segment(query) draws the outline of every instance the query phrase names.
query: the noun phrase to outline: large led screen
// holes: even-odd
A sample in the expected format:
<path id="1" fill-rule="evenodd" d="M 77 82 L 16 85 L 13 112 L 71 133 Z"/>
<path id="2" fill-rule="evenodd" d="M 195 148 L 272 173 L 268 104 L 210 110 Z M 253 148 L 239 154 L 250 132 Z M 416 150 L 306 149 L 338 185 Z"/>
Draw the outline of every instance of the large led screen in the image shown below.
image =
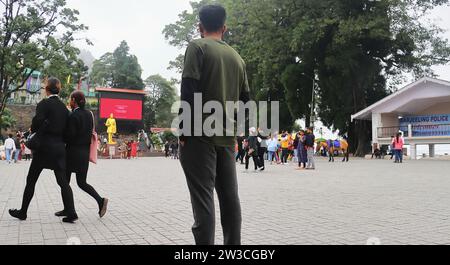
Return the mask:
<path id="1" fill-rule="evenodd" d="M 114 114 L 114 119 L 125 120 L 142 120 L 142 101 L 140 100 L 110 99 L 112 98 L 100 98 L 100 118 L 105 119 L 109 118 L 111 113 Z"/>

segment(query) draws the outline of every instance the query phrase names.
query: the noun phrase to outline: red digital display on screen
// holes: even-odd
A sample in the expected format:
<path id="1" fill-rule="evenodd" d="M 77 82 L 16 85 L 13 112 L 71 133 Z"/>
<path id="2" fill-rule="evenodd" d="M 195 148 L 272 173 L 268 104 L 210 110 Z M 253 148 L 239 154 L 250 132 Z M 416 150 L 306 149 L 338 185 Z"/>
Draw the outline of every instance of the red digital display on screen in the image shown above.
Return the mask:
<path id="1" fill-rule="evenodd" d="M 111 113 L 114 114 L 114 119 L 125 120 L 142 120 L 142 101 L 138 100 L 111 99 L 109 98 L 100 98 L 100 116 L 103 120 L 109 118 Z"/>

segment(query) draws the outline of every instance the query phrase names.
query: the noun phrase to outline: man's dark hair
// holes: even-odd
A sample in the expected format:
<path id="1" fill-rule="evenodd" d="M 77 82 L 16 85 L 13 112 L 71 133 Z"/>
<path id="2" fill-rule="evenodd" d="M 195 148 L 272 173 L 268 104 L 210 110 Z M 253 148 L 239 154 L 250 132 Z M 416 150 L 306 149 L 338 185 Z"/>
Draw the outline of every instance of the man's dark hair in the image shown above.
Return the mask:
<path id="1" fill-rule="evenodd" d="M 8 138 L 13 138 L 13 135 L 11 134 L 7 135 L 10 137 Z"/>
<path id="2" fill-rule="evenodd" d="M 200 21 L 206 31 L 211 32 L 216 32 L 220 30 L 225 24 L 226 18 L 227 16 L 225 8 L 219 5 L 206 5 L 201 8 L 199 14 Z"/>
<path id="3" fill-rule="evenodd" d="M 61 88 L 61 84 L 60 80 L 54 77 L 52 77 L 48 79 L 46 89 L 48 91 L 53 95 L 58 95 L 60 92 Z"/>

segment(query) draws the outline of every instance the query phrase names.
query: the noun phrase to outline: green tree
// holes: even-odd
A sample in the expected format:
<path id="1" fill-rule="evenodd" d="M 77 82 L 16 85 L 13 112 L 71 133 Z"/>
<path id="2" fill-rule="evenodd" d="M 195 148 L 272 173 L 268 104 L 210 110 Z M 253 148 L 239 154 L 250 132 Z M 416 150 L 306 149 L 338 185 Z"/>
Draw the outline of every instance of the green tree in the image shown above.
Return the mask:
<path id="1" fill-rule="evenodd" d="M 211 3 L 221 3 L 226 7 L 228 14 L 227 25 L 229 30 L 224 39 L 238 51 L 246 62 L 252 99 L 259 101 L 280 101 L 280 125 L 282 130 L 290 130 L 297 118 L 293 117 L 286 103 L 285 89 L 281 81 L 281 76 L 287 65 L 295 64 L 295 56 L 290 51 L 286 32 L 281 16 L 287 15 L 294 16 L 285 10 L 280 10 L 286 1 L 277 1 L 273 0 L 263 1 L 257 1 L 253 0 L 245 1 L 230 0 L 214 1 L 203 0 L 197 3 L 191 3 L 193 12 L 184 12 L 179 15 L 179 20 L 173 24 L 167 25 L 163 32 L 170 44 L 181 48 L 185 47 L 194 38 L 199 37 L 197 30 L 198 20 L 198 12 L 203 5 Z M 182 55 L 170 63 L 171 67 L 182 67 Z"/>
<path id="2" fill-rule="evenodd" d="M 80 81 L 88 74 L 88 67 L 78 58 L 79 50 L 75 48 L 73 51 L 65 56 L 56 56 L 49 62 L 47 67 L 45 67 L 43 72 L 45 76 L 55 77 L 61 80 L 62 85 L 62 89 L 60 95 L 61 99 L 67 100 L 70 95 L 75 89 Z"/>
<path id="3" fill-rule="evenodd" d="M 109 87 L 113 86 L 113 76 L 114 58 L 112 53 L 106 53 L 97 60 L 93 61 L 92 71 L 90 75 L 91 79 L 92 80 L 90 81 L 96 85 L 104 87 Z"/>
<path id="4" fill-rule="evenodd" d="M 123 88 L 141 90 L 145 87 L 141 77 L 142 73 L 142 69 L 138 62 L 138 60 L 136 56 L 129 53 L 130 49 L 126 41 L 122 41 L 119 47 L 112 53 L 106 53 L 98 60 L 94 61 L 91 75 L 91 79 L 94 85 L 106 86 L 118 88 Z"/>
<path id="5" fill-rule="evenodd" d="M 77 51 L 71 44 L 75 39 L 75 33 L 88 29 L 85 25 L 79 23 L 78 19 L 79 11 L 67 8 L 64 0 L 5 0 L 0 2 L 0 9 L 2 12 L 0 22 L 0 117 L 5 109 L 7 100 L 14 91 L 23 86 L 34 70 L 40 70 L 45 68 L 45 64 L 53 61 L 57 56 L 67 58 Z M 32 71 L 25 71 L 28 69 Z"/>
<path id="6" fill-rule="evenodd" d="M 161 138 L 163 142 L 163 144 L 168 141 L 170 143 L 174 141 L 176 141 L 179 139 L 171 132 L 173 131 L 166 131 L 162 134 Z"/>
<path id="7" fill-rule="evenodd" d="M 146 126 L 155 127 L 170 128 L 172 122 L 175 116 L 171 111 L 172 105 L 177 101 L 177 97 L 176 90 L 173 83 L 167 80 L 159 75 L 152 75 L 145 80 L 146 87 L 149 91 L 149 93 L 146 97 L 144 104 L 144 120 Z"/>
<path id="8" fill-rule="evenodd" d="M 358 155 L 363 155 L 367 148 L 371 131 L 370 124 L 358 121 L 352 122 L 350 116 L 392 92 L 390 84 L 394 84 L 406 74 L 413 73 L 417 78 L 427 75 L 432 75 L 431 66 L 449 62 L 450 51 L 448 42 L 440 37 L 442 30 L 432 23 L 424 23 L 426 14 L 437 6 L 448 4 L 448 0 L 395 0 L 387 1 L 359 0 L 338 1 L 332 0 L 232 0 L 204 1 L 192 5 L 193 13 L 183 12 L 176 23 L 166 26 L 164 32 L 165 36 L 173 46 L 184 47 L 194 37 L 198 11 L 203 4 L 214 2 L 219 2 L 227 8 L 229 30 L 225 38 L 242 56 L 246 62 L 250 85 L 254 100 L 280 101 L 280 127 L 289 131 L 296 119 L 303 118 L 307 119 L 311 102 L 312 79 L 317 78 L 319 87 L 316 92 L 317 113 L 326 125 L 338 129 L 343 134 L 348 134 L 353 151 Z M 170 66 L 181 66 L 180 57 Z"/>
<path id="9" fill-rule="evenodd" d="M 312 55 L 320 86 L 319 93 L 319 115 L 324 123 L 340 130 L 341 134 L 348 134 L 355 155 L 364 156 L 370 149 L 369 137 L 371 133 L 371 123 L 360 121 L 351 122 L 350 116 L 388 95 L 392 89 L 388 86 L 388 80 L 395 80 L 407 73 L 413 73 L 417 78 L 427 75 L 433 75 L 430 66 L 449 62 L 450 48 L 447 42 L 439 37 L 441 30 L 434 25 L 421 23 L 426 13 L 436 5 L 445 4 L 449 1 L 372 1 L 368 0 L 358 1 L 333 1 L 323 0 L 308 3 L 308 10 L 324 10 L 320 12 L 306 12 L 294 30 L 292 47 L 299 50 L 299 57 L 303 59 Z"/>
<path id="10" fill-rule="evenodd" d="M 286 101 L 290 111 L 292 117 L 296 117 L 298 119 L 305 119 L 306 123 L 306 127 L 309 127 L 311 122 L 311 103 L 313 87 L 313 79 L 314 73 L 305 69 L 306 66 L 302 64 L 294 64 L 288 66 L 283 73 L 281 77 L 281 81 L 285 89 Z M 304 74 L 308 72 L 308 75 Z"/>
<path id="11" fill-rule="evenodd" d="M 222 1 L 228 12 L 229 16 L 228 22 L 229 30 L 226 36 L 226 41 L 233 45 L 240 53 L 246 62 L 250 85 L 253 98 L 258 101 L 278 101 L 280 104 L 280 129 L 290 131 L 294 125 L 296 120 L 302 117 L 303 113 L 297 113 L 292 111 L 292 104 L 288 104 L 287 90 L 284 86 L 282 80 L 282 76 L 287 66 L 295 64 L 297 54 L 291 49 L 290 45 L 292 32 L 291 30 L 295 24 L 295 19 L 301 16 L 302 9 L 299 7 L 297 1 L 288 1 L 272 0 L 262 1 L 252 0 L 246 1 L 226 0 Z"/>
<path id="12" fill-rule="evenodd" d="M 181 49 L 186 48 L 189 43 L 200 36 L 197 28 L 198 24 L 198 18 L 197 20 L 198 13 L 201 7 L 209 3 L 214 2 L 210 0 L 202 0 L 199 2 L 189 2 L 194 12 L 183 11 L 178 17 L 180 18 L 175 23 L 165 26 L 163 33 L 166 39 L 169 40 L 169 44 L 176 47 Z M 184 55 L 180 55 L 169 63 L 168 69 L 175 69 L 181 73 L 183 67 L 184 61 Z"/>
<path id="13" fill-rule="evenodd" d="M 129 54 L 129 47 L 126 41 L 122 41 L 119 47 L 114 51 L 113 55 L 114 59 L 113 78 L 113 83 L 114 87 L 124 88 L 139 89 L 144 89 L 144 84 L 141 77 L 142 73 L 141 65 L 140 67 L 137 57 L 134 55 Z"/>
<path id="14" fill-rule="evenodd" d="M 151 134 L 150 137 L 150 139 L 153 144 L 157 149 L 162 150 L 163 146 L 163 143 L 161 141 L 161 137 L 157 134 Z"/>
<path id="15" fill-rule="evenodd" d="M 7 130 L 10 128 L 14 127 L 16 123 L 16 121 L 12 115 L 11 111 L 7 108 L 6 107 L 3 114 L 0 118 L 0 132 L 1 134 L 1 130 Z"/>

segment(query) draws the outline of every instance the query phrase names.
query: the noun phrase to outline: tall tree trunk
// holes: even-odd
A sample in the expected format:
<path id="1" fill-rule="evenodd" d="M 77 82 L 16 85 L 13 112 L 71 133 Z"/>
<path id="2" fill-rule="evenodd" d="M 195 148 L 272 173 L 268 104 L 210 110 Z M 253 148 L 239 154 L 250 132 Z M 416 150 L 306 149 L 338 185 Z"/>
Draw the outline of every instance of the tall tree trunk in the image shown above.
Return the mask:
<path id="1" fill-rule="evenodd" d="M 311 125 L 311 119 L 310 115 L 307 114 L 305 117 L 305 127 L 306 127 L 305 129 L 310 127 Z"/>
<path id="2" fill-rule="evenodd" d="M 5 107 L 3 103 L 3 99 L 4 101 L 3 96 L 4 96 L 2 92 L 0 92 L 0 118 L 1 118 L 4 112 Z"/>
<path id="3" fill-rule="evenodd" d="M 354 128 L 355 132 L 354 134 L 356 138 L 357 147 L 355 152 L 354 155 L 358 157 L 363 157 L 370 152 L 370 145 L 368 145 L 370 132 L 369 133 L 370 126 L 368 126 L 368 122 L 366 121 L 357 121 Z"/>
<path id="4" fill-rule="evenodd" d="M 368 150 L 367 145 L 369 141 L 368 135 L 370 135 L 370 131 L 367 131 L 369 127 L 367 121 L 356 120 L 353 124 L 353 129 L 354 131 L 353 136 L 355 137 L 353 143 L 356 149 L 353 155 L 359 157 L 364 157 L 367 153 Z M 353 104 L 353 113 L 357 113 L 359 111 L 363 109 L 367 106 L 364 91 L 363 85 L 363 81 L 358 82 L 357 78 L 353 84 L 352 88 Z"/>

